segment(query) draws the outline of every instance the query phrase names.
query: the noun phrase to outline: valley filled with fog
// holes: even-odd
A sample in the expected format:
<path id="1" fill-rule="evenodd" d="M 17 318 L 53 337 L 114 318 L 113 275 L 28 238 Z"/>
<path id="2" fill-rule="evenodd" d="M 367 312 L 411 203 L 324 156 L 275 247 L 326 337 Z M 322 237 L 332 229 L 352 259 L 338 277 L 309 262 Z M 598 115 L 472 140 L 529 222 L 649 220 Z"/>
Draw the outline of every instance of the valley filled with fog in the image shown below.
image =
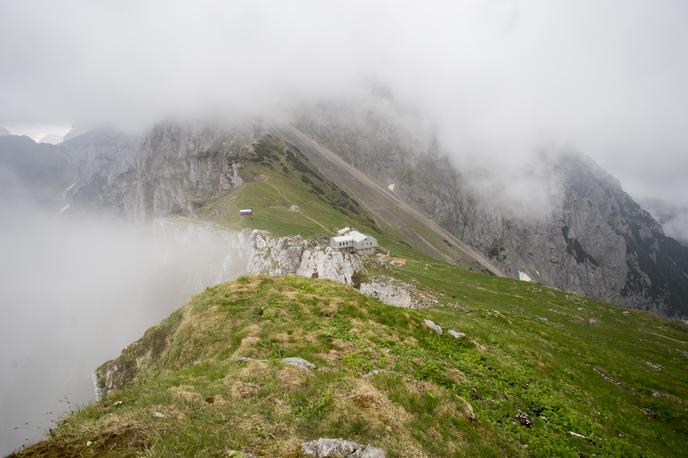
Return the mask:
<path id="1" fill-rule="evenodd" d="M 206 225 L 178 220 L 159 220 L 149 223 L 135 223 L 104 217 L 68 216 L 24 206 L 20 208 L 3 208 L 4 218 L 0 231 L 0 249 L 3 259 L 0 269 L 0 405 L 0 454 L 4 454 L 25 443 L 40 438 L 60 415 L 95 398 L 92 375 L 96 367 L 107 360 L 116 357 L 122 349 L 205 287 L 243 274 L 247 264 L 247 252 L 237 234 Z"/>

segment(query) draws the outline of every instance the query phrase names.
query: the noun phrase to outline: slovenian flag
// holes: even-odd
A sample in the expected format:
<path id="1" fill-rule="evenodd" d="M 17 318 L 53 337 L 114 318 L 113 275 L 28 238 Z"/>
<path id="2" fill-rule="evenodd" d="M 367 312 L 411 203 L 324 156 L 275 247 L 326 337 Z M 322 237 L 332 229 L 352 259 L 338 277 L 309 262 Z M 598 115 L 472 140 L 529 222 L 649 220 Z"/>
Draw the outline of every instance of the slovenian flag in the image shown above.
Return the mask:
<path id="1" fill-rule="evenodd" d="M 240 209 L 240 216 L 252 216 L 252 209 Z"/>

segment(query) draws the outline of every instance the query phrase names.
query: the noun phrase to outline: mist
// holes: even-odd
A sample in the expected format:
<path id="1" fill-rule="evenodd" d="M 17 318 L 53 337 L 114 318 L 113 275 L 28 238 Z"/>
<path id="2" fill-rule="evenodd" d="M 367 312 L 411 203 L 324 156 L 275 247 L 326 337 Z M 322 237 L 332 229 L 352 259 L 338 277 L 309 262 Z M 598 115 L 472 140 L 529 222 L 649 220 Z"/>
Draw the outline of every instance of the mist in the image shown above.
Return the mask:
<path id="1" fill-rule="evenodd" d="M 113 125 L 128 131 L 142 131 L 164 118 L 204 116 L 290 118 L 296 108 L 327 100 L 345 100 L 362 107 L 375 86 L 391 93 L 398 121 L 432 133 L 460 170 L 469 170 L 473 186 L 509 208 L 518 200 L 538 209 L 547 208 L 557 182 L 542 166 L 542 150 L 580 150 L 618 178 L 631 195 L 644 201 L 662 201 L 677 209 L 664 219 L 667 232 L 688 241 L 688 89 L 688 2 L 681 0 L 454 0 L 426 2 L 395 0 L 291 0 L 103 1 L 83 0 L 0 1 L 0 126 L 50 142 L 73 126 Z M 16 196 L 0 196 L 3 222 L 0 226 L 0 412 L 0 454 L 37 437 L 61 411 L 92 399 L 91 372 L 205 286 L 242 274 L 245 253 L 234 235 L 210 227 L 177 222 L 129 223 L 98 216 L 62 216 L 36 208 Z"/>
<path id="2" fill-rule="evenodd" d="M 113 122 L 130 128 L 147 126 L 170 114 L 223 113 L 261 115 L 281 113 L 295 103 L 361 94 L 372 80 L 388 86 L 399 102 L 435 124 L 440 140 L 460 164 L 470 162 L 486 169 L 517 169 L 524 162 L 533 161 L 537 145 L 554 144 L 584 152 L 618 177 L 633 196 L 658 198 L 685 204 L 688 136 L 688 92 L 683 89 L 688 76 L 688 5 L 681 0 L 535 1 L 439 1 L 429 4 L 401 1 L 336 1 L 332 2 L 222 1 L 174 2 L 160 0 L 111 2 L 31 0 L 1 4 L 0 17 L 0 124 L 91 124 Z"/>
<path id="3" fill-rule="evenodd" d="M 4 204 L 0 207 L 5 215 L 0 232 L 0 315 L 0 433 L 0 454 L 5 454 L 27 442 L 32 442 L 43 436 L 61 414 L 95 399 L 92 375 L 97 366 L 117 356 L 122 349 L 206 287 L 235 277 L 244 272 L 247 263 L 246 254 L 236 235 L 207 225 L 182 221 L 159 220 L 151 224 L 125 222 L 107 217 L 57 215 L 22 202 L 21 206 Z"/>

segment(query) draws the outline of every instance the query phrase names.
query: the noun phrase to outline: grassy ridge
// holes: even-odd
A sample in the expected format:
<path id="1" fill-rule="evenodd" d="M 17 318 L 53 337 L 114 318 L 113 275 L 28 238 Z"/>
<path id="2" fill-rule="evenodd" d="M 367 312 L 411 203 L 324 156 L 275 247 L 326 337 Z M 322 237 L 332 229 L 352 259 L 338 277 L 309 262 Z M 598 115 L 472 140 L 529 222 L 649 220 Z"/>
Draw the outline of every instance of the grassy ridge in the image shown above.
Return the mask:
<path id="1" fill-rule="evenodd" d="M 254 146 L 255 153 L 245 155 L 241 175 L 245 183 L 229 193 L 212 200 L 198 209 L 198 215 L 235 230 L 248 229 L 266 230 L 277 236 L 300 234 L 304 237 L 314 239 L 331 236 L 339 229 L 346 226 L 353 226 L 376 237 L 385 248 L 400 256 L 411 256 L 431 261 L 432 257 L 424 253 L 414 240 L 408 238 L 400 230 L 374 218 L 353 199 L 325 177 L 319 174 L 305 156 L 296 149 L 274 137 L 266 136 Z M 441 247 L 444 241 L 436 241 L 423 227 L 413 227 L 414 230 Z M 253 208 L 253 217 L 240 217 L 238 211 L 243 208 Z"/>
<path id="2" fill-rule="evenodd" d="M 475 410 L 494 425 L 521 441 L 536 455 L 571 453 L 580 439 L 567 433 L 571 431 L 587 436 L 591 442 L 582 451 L 587 454 L 615 456 L 676 456 L 676 451 L 688 448 L 688 378 L 688 326 L 643 312 L 628 310 L 536 284 L 482 275 L 443 265 L 411 261 L 404 267 L 392 267 L 394 276 L 441 293 L 446 303 L 454 303 L 456 307 L 428 309 L 425 313 L 435 321 L 459 328 L 480 342 L 486 364 L 474 368 L 474 384 L 463 385 L 461 393 L 468 396 L 471 392 Z M 534 422 L 534 429 L 525 428 L 513 420 L 514 410 L 524 411 Z"/>
<path id="3" fill-rule="evenodd" d="M 131 382 L 105 399 L 66 418 L 49 442 L 35 446 L 31 451 L 67 449 L 88 455 L 110 449 L 110 456 L 146 453 L 151 456 L 221 456 L 227 448 L 247 451 L 262 456 L 297 456 L 300 442 L 319 437 L 341 437 L 382 447 L 392 456 L 674 456 L 688 445 L 686 358 L 687 327 L 640 312 L 632 312 L 541 286 L 467 272 L 456 268 L 410 261 L 406 266 L 385 273 L 416 282 L 420 288 L 432 288 L 443 305 L 422 311 L 391 308 L 348 287 L 327 281 L 289 277 L 281 278 L 247 277 L 208 289 L 147 334 L 147 345 L 157 350 L 142 358 Z M 464 339 L 436 335 L 421 323 L 424 318 L 468 334 Z M 300 355 L 319 367 L 310 373 L 284 364 L 280 358 Z M 387 371 L 367 378 L 363 375 L 376 368 Z M 523 426 L 517 415 L 532 421 L 532 427 Z M 238 355 L 254 358 L 246 363 L 237 360 Z M 117 363 L 127 361 L 128 349 Z"/>
<path id="4" fill-rule="evenodd" d="M 269 136 L 258 143 L 242 171 L 245 185 L 203 206 L 201 215 L 233 228 L 261 228 L 278 235 L 301 234 L 312 239 L 326 236 L 339 227 L 352 224 L 375 235 L 393 255 L 407 258 L 403 266 L 367 261 L 368 276 L 390 276 L 414 285 L 440 300 L 437 306 L 422 310 L 393 309 L 344 285 L 315 279 L 250 277 L 209 288 L 125 350 L 116 363 L 121 370 L 123 388 L 67 417 L 46 441 L 23 451 L 26 456 L 225 456 L 227 449 L 241 450 L 261 456 L 299 456 L 299 443 L 319 437 L 340 437 L 384 448 L 390 457 L 455 456 L 681 456 L 688 446 L 688 326 L 641 312 L 628 310 L 535 284 L 495 277 L 440 263 L 421 253 L 398 232 L 375 220 L 325 178 L 318 175 L 297 151 Z M 422 324 L 425 318 L 467 334 L 462 340 L 434 333 Z M 282 357 L 301 356 L 319 366 L 312 373 L 284 364 Z M 252 207 L 256 216 L 239 218 L 239 208 Z M 372 370 L 384 371 L 365 377 Z"/>

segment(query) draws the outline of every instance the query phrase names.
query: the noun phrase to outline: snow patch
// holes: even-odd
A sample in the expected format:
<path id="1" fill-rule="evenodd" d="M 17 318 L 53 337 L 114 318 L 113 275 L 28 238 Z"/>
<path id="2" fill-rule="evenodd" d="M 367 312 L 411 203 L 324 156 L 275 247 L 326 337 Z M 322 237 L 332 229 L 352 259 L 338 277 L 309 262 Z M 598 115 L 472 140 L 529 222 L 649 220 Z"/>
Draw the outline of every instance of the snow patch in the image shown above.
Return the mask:
<path id="1" fill-rule="evenodd" d="M 531 277 L 526 273 L 521 271 L 518 272 L 519 278 L 519 280 L 528 282 L 532 282 L 533 281 Z"/>
<path id="2" fill-rule="evenodd" d="M 76 183 L 74 182 L 65 189 L 62 193 L 62 197 L 63 199 L 66 198 L 66 194 L 75 187 Z"/>
<path id="3" fill-rule="evenodd" d="M 396 184 L 394 183 L 391 184 L 386 187 L 391 191 L 393 192 L 395 189 Z"/>
<path id="4" fill-rule="evenodd" d="M 71 205 L 69 204 L 66 205 L 59 210 L 59 214 L 62 214 L 69 209 Z"/>

